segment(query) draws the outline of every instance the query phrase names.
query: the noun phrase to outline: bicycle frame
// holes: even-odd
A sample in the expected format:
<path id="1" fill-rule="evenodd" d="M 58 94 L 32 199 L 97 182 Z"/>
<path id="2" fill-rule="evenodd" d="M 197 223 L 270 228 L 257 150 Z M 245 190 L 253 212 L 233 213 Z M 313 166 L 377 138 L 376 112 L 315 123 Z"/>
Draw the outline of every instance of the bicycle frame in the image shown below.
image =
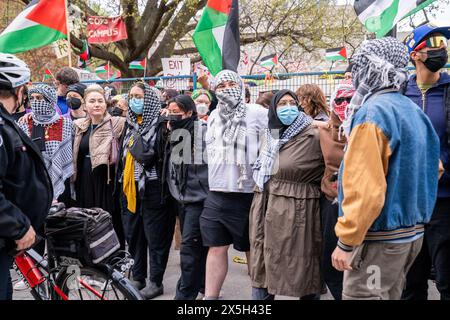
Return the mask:
<path id="1" fill-rule="evenodd" d="M 32 249 L 22 252 L 18 255 L 15 258 L 13 266 L 19 276 L 31 290 L 34 297 L 38 299 L 45 300 L 54 297 L 58 297 L 63 300 L 69 300 L 69 298 L 59 287 L 54 280 L 55 273 L 49 268 L 49 264 L 47 260 Z M 86 289 L 102 300 L 106 300 L 103 295 L 81 279 L 78 279 L 80 286 Z M 43 297 L 41 293 L 37 290 L 38 286 L 46 282 L 49 289 L 49 297 Z M 47 277 L 43 275 L 39 268 L 41 268 L 47 271 L 48 275 Z"/>

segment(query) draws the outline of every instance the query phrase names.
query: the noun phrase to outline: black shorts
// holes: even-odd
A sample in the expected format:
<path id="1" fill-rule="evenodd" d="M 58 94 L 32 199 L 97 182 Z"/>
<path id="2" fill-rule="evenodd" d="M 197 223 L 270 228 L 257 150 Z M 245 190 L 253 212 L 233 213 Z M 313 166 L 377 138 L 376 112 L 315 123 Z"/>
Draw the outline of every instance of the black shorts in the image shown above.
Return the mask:
<path id="1" fill-rule="evenodd" d="M 200 220 L 201 233 L 204 246 L 211 247 L 215 247 L 224 246 L 232 244 L 236 250 L 243 252 L 250 250 L 249 235 L 249 213 L 253 197 L 253 193 L 230 193 L 210 191 L 205 202 L 203 211 Z"/>

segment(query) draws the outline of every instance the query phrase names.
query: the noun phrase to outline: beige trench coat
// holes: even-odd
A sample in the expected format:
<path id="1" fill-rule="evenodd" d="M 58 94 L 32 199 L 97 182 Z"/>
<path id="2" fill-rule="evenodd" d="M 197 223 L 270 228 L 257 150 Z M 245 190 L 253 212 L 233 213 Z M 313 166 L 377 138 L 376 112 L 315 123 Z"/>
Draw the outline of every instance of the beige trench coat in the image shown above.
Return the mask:
<path id="1" fill-rule="evenodd" d="M 280 150 L 278 171 L 266 184 L 263 192 L 256 191 L 250 211 L 250 271 L 253 287 L 266 288 L 270 294 L 300 297 L 310 294 L 320 293 L 322 289 L 320 271 L 321 240 L 320 197 L 320 184 L 324 170 L 324 162 L 320 147 L 319 132 L 317 128 L 310 126 L 287 143 Z"/>

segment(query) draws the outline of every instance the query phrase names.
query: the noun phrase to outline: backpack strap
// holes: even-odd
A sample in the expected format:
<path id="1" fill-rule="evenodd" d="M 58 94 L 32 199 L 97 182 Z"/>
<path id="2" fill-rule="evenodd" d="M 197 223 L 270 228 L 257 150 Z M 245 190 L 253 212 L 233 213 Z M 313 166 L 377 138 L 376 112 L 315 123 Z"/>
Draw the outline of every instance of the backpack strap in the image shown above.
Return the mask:
<path id="1" fill-rule="evenodd" d="M 444 93 L 444 102 L 446 113 L 447 134 L 448 143 L 449 147 L 450 145 L 450 83 L 446 85 Z"/>

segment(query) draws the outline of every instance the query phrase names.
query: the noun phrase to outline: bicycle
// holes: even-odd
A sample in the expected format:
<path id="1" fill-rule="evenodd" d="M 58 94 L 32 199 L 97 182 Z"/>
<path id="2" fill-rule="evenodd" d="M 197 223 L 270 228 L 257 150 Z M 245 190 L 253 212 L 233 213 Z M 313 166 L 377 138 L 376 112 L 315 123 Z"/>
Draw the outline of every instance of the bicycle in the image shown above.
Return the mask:
<path id="1" fill-rule="evenodd" d="M 39 300 L 144 300 L 139 292 L 124 274 L 130 269 L 134 262 L 130 257 L 129 253 L 124 251 L 119 251 L 103 263 L 87 266 L 82 264 L 80 260 L 74 258 L 62 257 L 56 257 L 49 253 L 43 257 L 32 248 L 25 251 L 16 252 L 13 267 L 19 276 L 19 279 L 24 281 L 27 287 L 29 288 L 34 299 Z M 35 244 L 43 239 L 39 237 Z M 52 207 L 51 211 L 56 209 Z"/>

